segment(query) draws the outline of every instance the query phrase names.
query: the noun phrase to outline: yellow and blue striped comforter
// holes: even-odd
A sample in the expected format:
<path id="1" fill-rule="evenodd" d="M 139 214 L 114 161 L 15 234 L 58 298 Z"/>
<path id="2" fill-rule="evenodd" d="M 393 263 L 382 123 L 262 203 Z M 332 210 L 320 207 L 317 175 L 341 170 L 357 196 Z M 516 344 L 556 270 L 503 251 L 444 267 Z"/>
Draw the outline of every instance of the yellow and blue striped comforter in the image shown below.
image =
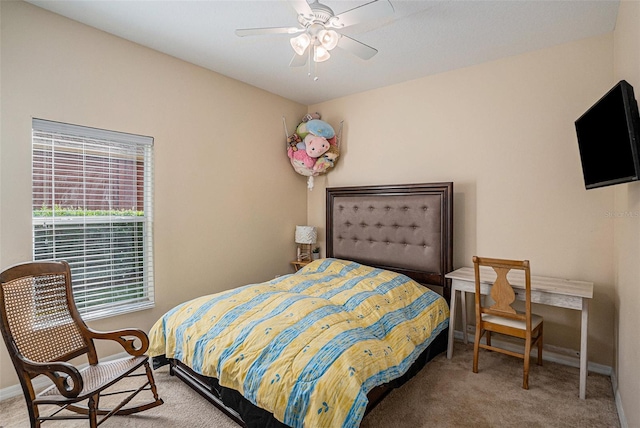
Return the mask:
<path id="1" fill-rule="evenodd" d="M 277 419 L 292 427 L 357 427 L 368 404 L 367 395 L 370 390 L 402 375 L 440 332 L 448 326 L 448 306 L 440 296 L 403 275 L 338 259 L 323 259 L 309 264 L 295 274 L 283 276 L 265 283 L 250 285 L 195 299 L 180 305 L 166 313 L 151 329 L 149 355 L 178 359 L 200 374 L 218 378 L 220 385 L 235 389 L 254 404 L 273 413 Z"/>

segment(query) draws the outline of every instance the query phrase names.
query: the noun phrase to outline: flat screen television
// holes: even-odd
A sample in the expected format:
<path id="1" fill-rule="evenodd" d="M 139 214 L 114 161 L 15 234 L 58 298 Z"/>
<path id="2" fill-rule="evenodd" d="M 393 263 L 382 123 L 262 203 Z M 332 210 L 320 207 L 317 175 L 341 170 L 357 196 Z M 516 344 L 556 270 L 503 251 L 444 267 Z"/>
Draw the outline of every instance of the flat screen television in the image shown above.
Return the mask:
<path id="1" fill-rule="evenodd" d="M 575 122 L 580 155 L 585 185 L 587 189 L 595 188 L 640 180 L 640 120 L 637 103 L 634 96 L 633 87 L 627 82 L 623 80 L 617 84 L 581 116 Z"/>

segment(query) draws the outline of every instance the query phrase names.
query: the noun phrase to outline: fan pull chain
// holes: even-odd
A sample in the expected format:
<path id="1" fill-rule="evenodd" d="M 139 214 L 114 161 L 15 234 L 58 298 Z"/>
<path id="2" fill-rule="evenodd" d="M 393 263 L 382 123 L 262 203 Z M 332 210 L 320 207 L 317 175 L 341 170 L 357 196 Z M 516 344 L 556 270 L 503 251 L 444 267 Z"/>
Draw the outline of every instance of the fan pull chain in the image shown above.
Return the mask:
<path id="1" fill-rule="evenodd" d="M 308 77 L 313 78 L 314 82 L 318 80 L 318 76 L 316 75 L 315 74 L 316 68 L 316 64 L 314 60 L 313 59 L 313 54 L 312 52 L 314 48 L 312 44 L 308 50 Z"/>

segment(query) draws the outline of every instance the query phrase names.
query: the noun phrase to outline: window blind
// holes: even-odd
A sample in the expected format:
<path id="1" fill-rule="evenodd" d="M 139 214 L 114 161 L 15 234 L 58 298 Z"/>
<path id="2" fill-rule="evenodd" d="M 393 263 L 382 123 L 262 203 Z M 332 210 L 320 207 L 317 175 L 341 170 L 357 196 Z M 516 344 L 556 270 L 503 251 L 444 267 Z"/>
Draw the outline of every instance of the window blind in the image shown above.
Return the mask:
<path id="1" fill-rule="evenodd" d="M 153 179 L 153 138 L 149 137 L 37 119 L 32 120 L 32 214 L 34 260 L 66 260 L 71 266 L 74 299 L 84 319 L 94 319 L 146 308 L 153 306 L 153 213 L 152 209 Z"/>

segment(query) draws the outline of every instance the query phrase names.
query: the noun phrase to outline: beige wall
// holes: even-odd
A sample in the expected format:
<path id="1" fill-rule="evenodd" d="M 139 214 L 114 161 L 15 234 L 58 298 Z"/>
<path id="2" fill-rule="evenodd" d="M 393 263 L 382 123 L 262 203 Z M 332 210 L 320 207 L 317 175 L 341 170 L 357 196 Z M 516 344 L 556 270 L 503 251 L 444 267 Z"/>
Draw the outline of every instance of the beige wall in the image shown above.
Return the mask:
<path id="1" fill-rule="evenodd" d="M 610 87 L 613 77 L 613 36 L 606 35 L 354 95 L 311 106 L 308 111 L 318 111 L 331 122 L 345 121 L 343 153 L 335 170 L 316 180 L 316 187 L 308 198 L 308 223 L 325 227 L 324 190 L 326 186 L 454 181 L 454 267 L 469 265 L 473 255 L 530 259 L 534 274 L 591 281 L 596 284 L 589 325 L 589 361 L 611 366 L 613 362 L 614 275 L 613 270 L 613 221 L 605 214 L 613 208 L 614 190 L 610 188 L 585 191 L 573 122 Z M 545 343 L 578 351 L 580 338 L 579 312 L 540 306 L 536 310 L 545 316 Z"/>
<path id="2" fill-rule="evenodd" d="M 306 180 L 293 172 L 286 157 L 281 115 L 293 123 L 305 113 L 307 107 L 80 24 L 25 3 L 1 1 L 1 117 L 0 152 L 0 269 L 31 259 L 30 196 L 30 137 L 32 117 L 153 136 L 155 140 L 155 271 L 156 305 L 154 309 L 90 323 L 93 327 L 101 329 L 131 326 L 147 329 L 169 308 L 190 298 L 253 282 L 266 280 L 291 271 L 290 261 L 295 253 L 292 234 L 296 225 L 306 222 Z M 3 343 L 0 347 L 0 388 L 16 385 L 17 381 Z"/>
<path id="3" fill-rule="evenodd" d="M 609 212 L 640 212 L 640 184 L 585 191 L 582 181 L 573 121 L 620 78 L 625 78 L 640 92 L 639 2 L 622 2 L 615 33 L 358 94 L 308 107 L 333 124 L 345 119 L 342 153 L 339 163 L 328 175 L 317 178 L 315 190 L 306 192 L 305 179 L 293 173 L 283 153 L 281 114 L 294 124 L 308 108 L 26 4 L 0 1 L 0 269 L 31 258 L 30 205 L 30 120 L 35 117 L 155 136 L 155 263 L 157 308 L 91 324 L 102 329 L 133 325 L 146 329 L 168 308 L 191 297 L 265 279 L 289 271 L 288 262 L 294 250 L 291 238 L 294 225 L 307 222 L 324 228 L 324 187 L 329 186 L 446 181 L 455 182 L 454 267 L 468 265 L 473 254 L 530 259 L 535 274 L 595 281 L 595 296 L 591 305 L 589 361 L 614 366 L 629 426 L 640 425 L 640 415 L 636 405 L 640 382 L 634 362 L 640 351 L 632 328 L 638 324 L 640 229 L 636 218 L 614 218 Z M 540 307 L 546 322 L 546 344 L 579 350 L 579 315 L 573 311 Z M 0 389 L 16 383 L 4 346 L 0 344 Z"/>
<path id="4" fill-rule="evenodd" d="M 640 352 L 640 343 L 638 339 L 638 326 L 640 322 L 640 242 L 640 183 L 632 183 L 615 187 L 615 211 L 618 216 L 615 221 L 615 267 L 616 271 L 615 322 L 616 351 L 614 371 L 618 386 L 616 393 L 629 427 L 640 427 L 640 409 L 637 404 L 640 396 L 640 371 L 637 363 Z M 636 99 L 640 99 L 640 2 L 623 1 L 620 6 L 614 38 L 614 73 L 615 81 L 624 79 L 634 86 Z"/>

